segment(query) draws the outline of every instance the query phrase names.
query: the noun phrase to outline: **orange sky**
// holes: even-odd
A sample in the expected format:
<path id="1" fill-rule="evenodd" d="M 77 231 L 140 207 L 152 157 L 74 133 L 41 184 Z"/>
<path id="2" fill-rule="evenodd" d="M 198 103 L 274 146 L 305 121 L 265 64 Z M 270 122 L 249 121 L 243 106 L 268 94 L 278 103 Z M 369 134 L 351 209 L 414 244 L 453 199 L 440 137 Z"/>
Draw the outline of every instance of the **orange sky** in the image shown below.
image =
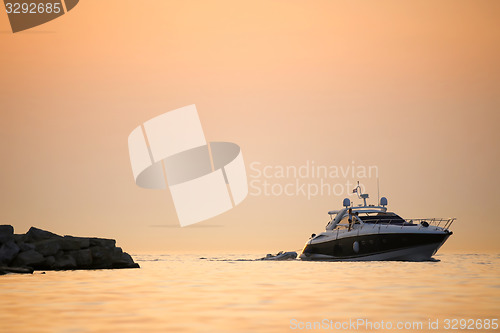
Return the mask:
<path id="1" fill-rule="evenodd" d="M 158 114 L 195 103 L 208 141 L 233 141 L 241 146 L 247 169 L 252 161 L 267 165 L 301 166 L 308 161 L 327 166 L 376 165 L 379 169 L 381 193 L 389 198 L 389 207 L 404 217 L 455 216 L 454 235 L 442 249 L 446 251 L 498 251 L 499 225 L 489 210 L 500 202 L 499 152 L 500 62 L 500 1 L 311 1 L 299 0 L 235 1 L 165 1 L 83 0 L 71 12 L 55 20 L 25 32 L 11 34 L 6 12 L 0 14 L 1 75 L 0 86 L 0 173 L 0 222 L 14 225 L 17 232 L 24 232 L 32 225 L 65 234 L 113 237 L 128 251 L 259 251 L 298 250 L 312 233 L 322 231 L 328 219 L 326 211 L 340 207 L 343 196 L 318 196 L 309 200 L 301 196 L 250 196 L 234 210 L 191 227 L 179 228 L 169 191 L 143 190 L 134 184 L 128 156 L 127 138 L 132 129 Z M 376 198 L 376 179 L 366 181 L 370 193 Z M 288 183 L 291 179 L 274 179 L 274 183 Z"/>

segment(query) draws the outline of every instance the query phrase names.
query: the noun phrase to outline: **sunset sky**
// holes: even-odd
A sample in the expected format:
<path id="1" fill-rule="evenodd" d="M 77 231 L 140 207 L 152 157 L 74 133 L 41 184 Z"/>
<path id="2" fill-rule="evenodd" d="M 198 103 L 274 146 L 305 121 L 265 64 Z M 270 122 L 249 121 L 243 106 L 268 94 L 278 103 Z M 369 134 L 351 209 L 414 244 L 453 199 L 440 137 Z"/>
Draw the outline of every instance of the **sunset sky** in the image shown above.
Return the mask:
<path id="1" fill-rule="evenodd" d="M 330 167 L 371 166 L 377 167 L 381 194 L 389 198 L 389 208 L 406 218 L 457 217 L 453 235 L 441 251 L 458 252 L 500 251 L 500 227 L 494 211 L 500 204 L 500 130 L 500 1 L 342 1 L 328 0 L 178 1 L 82 0 L 71 12 L 40 26 L 13 35 L 4 9 L 0 15 L 0 189 L 0 224 L 12 224 L 18 234 L 34 226 L 62 234 L 115 238 L 127 252 L 272 252 L 301 249 L 311 233 L 322 232 L 328 220 L 327 211 L 339 208 L 345 195 L 256 195 L 253 191 L 239 206 L 221 215 L 190 227 L 180 228 L 169 190 L 145 190 L 134 184 L 126 139 L 133 129 L 157 115 L 187 105 L 196 104 L 207 141 L 229 141 L 240 145 L 250 181 L 264 181 L 251 166 L 299 167 L 309 163 Z M 348 177 L 326 180 L 333 183 L 362 181 L 375 204 L 377 196 L 377 178 Z M 273 177 L 267 181 L 284 186 L 297 180 Z M 317 178 L 307 177 L 300 182 L 319 183 Z"/>

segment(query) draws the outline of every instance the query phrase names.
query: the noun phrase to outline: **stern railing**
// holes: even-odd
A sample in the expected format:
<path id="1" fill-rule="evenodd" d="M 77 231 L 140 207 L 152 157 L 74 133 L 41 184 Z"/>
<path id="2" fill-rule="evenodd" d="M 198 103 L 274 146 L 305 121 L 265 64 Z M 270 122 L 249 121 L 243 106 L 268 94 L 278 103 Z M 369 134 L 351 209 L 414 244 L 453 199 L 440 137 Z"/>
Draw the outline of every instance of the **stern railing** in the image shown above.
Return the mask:
<path id="1" fill-rule="evenodd" d="M 419 218 L 421 219 L 411 219 L 405 220 L 410 223 L 419 224 L 419 227 L 422 227 L 424 222 L 429 224 L 428 225 L 430 226 L 439 227 L 445 230 L 448 230 L 456 219 L 457 218 L 431 218 L 423 219 Z"/>
<path id="2" fill-rule="evenodd" d="M 362 229 L 364 224 L 374 224 L 380 227 L 384 226 L 388 227 L 390 225 L 394 226 L 396 225 L 402 228 L 406 226 L 418 226 L 419 229 L 423 227 L 430 227 L 441 228 L 444 230 L 448 230 L 456 219 L 457 218 L 428 218 L 408 219 L 404 220 L 399 218 L 400 219 L 373 219 L 369 221 L 365 221 L 361 220 L 362 224 L 360 227 Z M 405 221 L 402 223 L 400 222 Z M 424 225 L 427 224 L 427 226 Z"/>
<path id="3" fill-rule="evenodd" d="M 440 228 L 444 230 L 448 230 L 456 219 L 457 218 L 419 218 L 417 219 L 411 219 L 403 220 L 405 223 L 401 223 L 402 219 L 374 219 L 367 222 L 361 220 L 362 223 L 358 224 L 354 223 L 353 222 L 351 230 L 357 229 L 358 236 L 360 231 L 364 226 L 365 224 L 369 224 L 378 225 L 378 230 L 380 233 L 380 229 L 384 227 L 388 228 L 389 225 L 394 226 L 400 226 L 401 228 L 411 226 L 418 226 L 418 229 L 428 227 Z M 336 231 L 336 239 L 338 239 L 340 229 L 346 229 L 341 231 L 344 233 L 349 229 L 348 225 L 341 224 L 343 225 L 337 225 L 335 229 Z M 397 222 L 399 224 L 390 224 L 393 222 Z M 427 223 L 427 226 L 424 225 Z"/>

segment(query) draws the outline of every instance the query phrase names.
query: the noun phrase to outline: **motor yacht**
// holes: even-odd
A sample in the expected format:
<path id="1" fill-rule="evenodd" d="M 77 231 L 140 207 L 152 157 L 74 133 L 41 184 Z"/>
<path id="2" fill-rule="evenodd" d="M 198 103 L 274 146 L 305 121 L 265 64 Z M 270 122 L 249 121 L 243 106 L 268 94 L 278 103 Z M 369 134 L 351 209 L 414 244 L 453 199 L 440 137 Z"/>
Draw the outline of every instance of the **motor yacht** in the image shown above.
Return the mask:
<path id="1" fill-rule="evenodd" d="M 422 261 L 431 260 L 433 256 L 452 234 L 449 229 L 456 218 L 404 219 L 397 214 L 387 210 L 388 199 L 384 197 L 380 198 L 379 206 L 367 205 L 368 194 L 363 194 L 358 181 L 358 186 L 353 190 L 364 203 L 358 206 L 353 206 L 349 197 L 343 200 L 344 209 L 329 211 L 330 218 L 325 231 L 319 234 L 313 234 L 304 247 L 300 256 L 302 260 L 370 261 L 396 260 L 401 261 Z"/>

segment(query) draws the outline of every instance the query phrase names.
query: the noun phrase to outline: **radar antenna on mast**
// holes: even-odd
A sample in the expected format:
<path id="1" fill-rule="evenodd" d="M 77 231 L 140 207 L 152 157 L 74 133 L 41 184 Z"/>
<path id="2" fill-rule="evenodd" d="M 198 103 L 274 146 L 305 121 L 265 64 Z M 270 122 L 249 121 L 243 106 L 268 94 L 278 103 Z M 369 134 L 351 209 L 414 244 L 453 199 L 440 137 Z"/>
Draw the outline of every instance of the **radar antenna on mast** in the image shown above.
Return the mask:
<path id="1" fill-rule="evenodd" d="M 361 187 L 359 183 L 359 181 L 357 181 L 357 185 L 355 189 L 354 188 L 353 193 L 357 193 L 358 197 L 358 198 L 363 199 L 364 204 L 365 208 L 367 206 L 366 199 L 369 198 L 369 194 L 363 194 L 362 191 Z"/>

